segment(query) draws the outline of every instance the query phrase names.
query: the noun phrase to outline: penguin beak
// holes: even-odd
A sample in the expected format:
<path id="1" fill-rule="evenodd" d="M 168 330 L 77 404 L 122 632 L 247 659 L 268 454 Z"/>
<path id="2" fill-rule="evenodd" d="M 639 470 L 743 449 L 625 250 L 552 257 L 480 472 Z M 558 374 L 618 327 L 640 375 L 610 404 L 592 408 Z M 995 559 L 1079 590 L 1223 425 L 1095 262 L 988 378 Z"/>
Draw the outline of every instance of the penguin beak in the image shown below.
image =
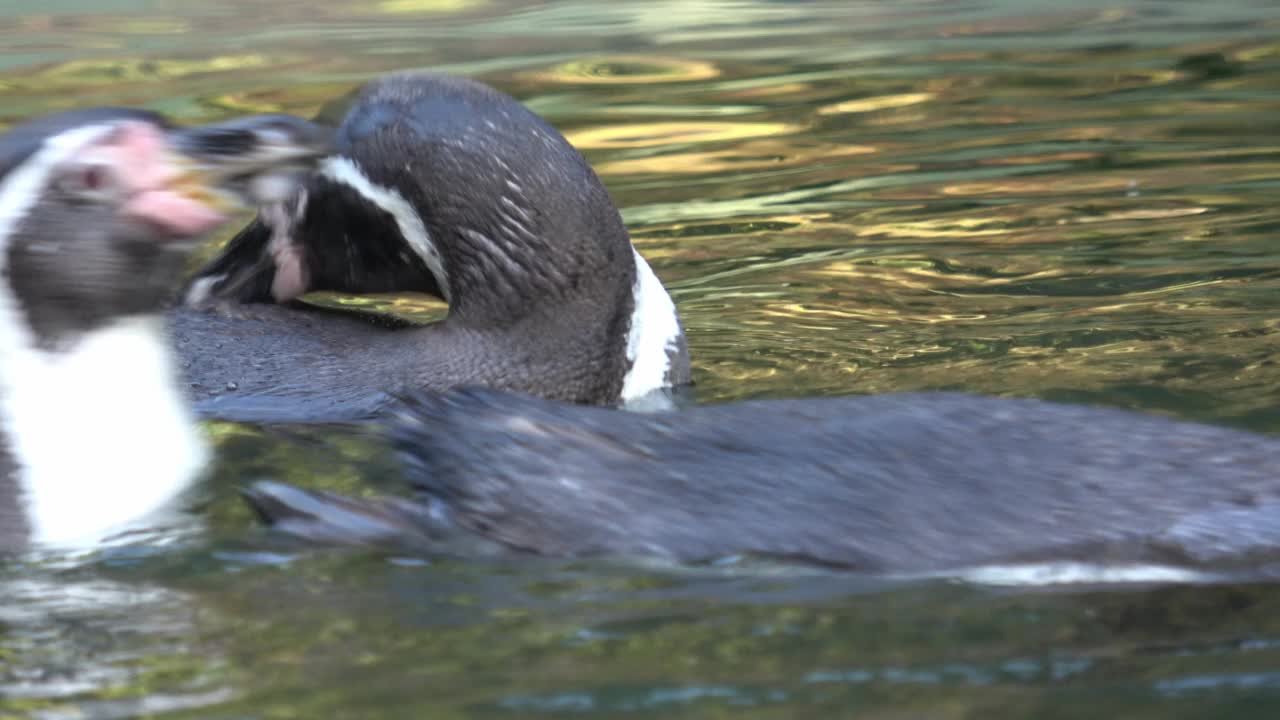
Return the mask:
<path id="1" fill-rule="evenodd" d="M 177 172 L 169 184 L 170 189 L 191 200 L 223 212 L 283 200 L 294 192 L 318 159 L 333 152 L 333 131 L 302 119 L 285 115 L 255 115 L 215 124 L 179 129 L 172 132 L 170 138 L 174 153 L 172 160 Z"/>
<path id="2" fill-rule="evenodd" d="M 328 131 L 299 118 L 279 115 L 257 115 L 217 124 L 164 132 L 147 123 L 134 122 L 124 123 L 88 152 L 119 169 L 128 194 L 121 211 L 126 216 L 167 230 L 174 238 L 194 237 L 224 222 L 231 211 L 250 204 L 277 201 L 297 191 L 316 159 L 330 151 L 331 139 Z"/>
<path id="3" fill-rule="evenodd" d="M 228 214 L 242 208 L 244 204 L 239 196 L 221 189 L 218 184 L 219 177 L 208 169 L 189 158 L 175 153 L 167 160 L 177 173 L 167 184 L 167 189 L 185 199 L 206 207 L 220 214 Z"/>

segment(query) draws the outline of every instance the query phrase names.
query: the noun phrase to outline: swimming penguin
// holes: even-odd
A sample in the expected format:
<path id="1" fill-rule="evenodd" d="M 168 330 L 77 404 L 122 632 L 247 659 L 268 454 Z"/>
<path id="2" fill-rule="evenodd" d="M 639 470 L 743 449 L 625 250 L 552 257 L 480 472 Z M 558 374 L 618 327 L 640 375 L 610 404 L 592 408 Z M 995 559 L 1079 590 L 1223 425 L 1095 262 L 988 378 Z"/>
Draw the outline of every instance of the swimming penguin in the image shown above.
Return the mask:
<path id="1" fill-rule="evenodd" d="M 289 116 L 257 116 L 204 127 L 174 129 L 159 115 L 130 109 L 96 109 L 63 113 L 23 124 L 0 136 L 0 552 L 39 547 L 88 547 L 166 504 L 198 475 L 207 455 L 172 360 L 162 312 L 181 283 L 183 268 L 200 237 L 229 218 L 224 211 L 236 201 L 272 202 L 289 193 L 319 156 L 330 152 L 329 131 Z"/>
<path id="2" fill-rule="evenodd" d="M 543 399 L 477 388 L 412 397 L 387 425 L 415 495 L 401 499 L 354 499 L 262 482 L 245 493 L 261 519 L 294 536 L 331 543 L 389 545 L 431 552 L 460 530 L 512 551 L 560 557 L 619 556 L 697 563 L 748 555 L 888 575 L 929 575 L 1066 563 L 1085 568 L 1083 577 L 1124 577 L 1115 571 L 1167 568 L 1221 571 L 1246 568 L 1280 557 L 1280 438 L 1113 409 L 941 392 L 743 402 L 646 415 L 564 404 Z"/>
<path id="3" fill-rule="evenodd" d="M 379 414 L 396 394 L 418 389 L 441 390 L 461 385 L 483 385 L 585 404 L 665 407 L 673 390 L 691 383 L 685 336 L 670 296 L 644 259 L 635 251 L 616 207 L 590 166 L 559 132 L 514 99 L 472 80 L 422 73 L 400 73 L 374 80 L 353 94 L 336 133 L 337 153 L 323 161 L 300 192 L 263 210 L 189 285 L 185 309 L 174 314 L 176 345 L 202 413 L 225 419 L 264 422 L 325 422 L 358 420 Z M 410 291 L 432 294 L 449 302 L 448 318 L 429 326 L 405 327 L 284 305 L 313 289 L 356 293 Z"/>

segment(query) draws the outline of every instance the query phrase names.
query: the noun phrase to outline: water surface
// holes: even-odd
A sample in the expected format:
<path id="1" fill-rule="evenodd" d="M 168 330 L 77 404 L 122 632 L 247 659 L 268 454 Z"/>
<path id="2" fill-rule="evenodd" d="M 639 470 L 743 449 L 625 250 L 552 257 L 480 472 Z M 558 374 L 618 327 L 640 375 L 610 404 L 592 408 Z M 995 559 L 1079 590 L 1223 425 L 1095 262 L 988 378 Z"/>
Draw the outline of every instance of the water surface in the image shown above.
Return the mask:
<path id="1" fill-rule="evenodd" d="M 51 0 L 0 4 L 0 125 L 45 111 L 94 104 L 141 104 L 192 122 L 275 109 L 308 115 L 363 80 L 391 69 L 430 68 L 478 77 L 528 102 L 585 152 L 622 208 L 637 245 L 672 290 L 687 326 L 701 400 L 947 388 L 1125 406 L 1269 432 L 1280 430 L 1275 353 L 1280 301 L 1280 14 L 1273 3 L 942 1 L 895 2 L 366 0 L 328 1 Z M 375 717 L 1264 718 L 1280 710 L 1280 591 L 1270 584 L 1030 591 L 940 583 L 892 584 L 845 576 L 726 568 L 684 571 L 611 563 L 429 561 L 340 553 L 291 553 L 256 534 L 234 486 L 261 477 L 360 491 L 393 481 L 396 469 L 372 441 L 216 425 L 220 468 L 194 496 L 192 517 L 141 544 L 82 563 L 29 563 L 0 566 L 0 717 L 370 718 Z M 376 301 L 410 314 L 440 311 L 402 297 Z"/>

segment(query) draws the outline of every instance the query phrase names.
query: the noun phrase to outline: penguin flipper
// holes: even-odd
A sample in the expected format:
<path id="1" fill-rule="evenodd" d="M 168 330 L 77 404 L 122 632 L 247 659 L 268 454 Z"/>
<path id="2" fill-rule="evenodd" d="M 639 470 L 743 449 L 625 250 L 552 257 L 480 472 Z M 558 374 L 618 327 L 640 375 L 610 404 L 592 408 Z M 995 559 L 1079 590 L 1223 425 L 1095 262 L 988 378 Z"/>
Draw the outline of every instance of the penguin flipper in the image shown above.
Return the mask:
<path id="1" fill-rule="evenodd" d="M 276 533 L 310 546 L 357 547 L 452 557 L 502 557 L 512 554 L 510 548 L 456 526 L 445 509 L 436 504 L 388 496 L 352 497 L 326 491 L 310 490 L 272 481 L 261 481 L 241 490 L 241 495 L 262 523 Z"/>
<path id="2" fill-rule="evenodd" d="M 241 489 L 241 495 L 263 524 L 282 534 L 313 544 L 328 545 L 383 546 L 428 545 L 431 538 L 425 508 L 409 501 L 392 497 L 350 497 L 326 491 L 311 490 L 273 481 L 262 481 Z"/>

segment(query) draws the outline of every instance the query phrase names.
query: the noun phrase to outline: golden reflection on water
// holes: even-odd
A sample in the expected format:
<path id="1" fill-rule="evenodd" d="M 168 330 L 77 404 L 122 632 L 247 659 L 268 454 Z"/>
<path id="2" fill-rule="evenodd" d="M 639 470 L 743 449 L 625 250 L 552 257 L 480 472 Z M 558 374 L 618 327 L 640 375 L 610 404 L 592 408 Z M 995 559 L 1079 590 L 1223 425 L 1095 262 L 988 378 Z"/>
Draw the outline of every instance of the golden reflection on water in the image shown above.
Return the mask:
<path id="1" fill-rule="evenodd" d="M 618 124 L 567 133 L 567 137 L 575 146 L 585 150 L 601 148 L 638 148 L 703 143 L 720 142 L 794 133 L 802 130 L 802 126 L 787 124 L 738 121 L 673 121 L 626 124 Z"/>
<path id="2" fill-rule="evenodd" d="M 265 113 L 284 112 L 309 117 L 313 116 L 326 104 L 350 91 L 350 83 L 312 83 L 296 88 L 269 88 L 255 91 L 228 93 L 208 98 L 205 102 L 209 107 L 228 113 Z"/>
<path id="3" fill-rule="evenodd" d="M 614 160 L 600 163 L 595 167 L 599 173 L 609 176 L 645 174 L 659 175 L 670 174 L 697 174 L 794 166 L 857 155 L 864 155 L 878 152 L 874 146 L 850 144 L 801 144 L 793 141 L 768 139 L 770 140 L 744 140 L 727 149 L 690 152 L 673 152 L 637 158 Z"/>
<path id="4" fill-rule="evenodd" d="M 83 60 L 64 63 L 10 82 L 11 87 L 46 92 L 62 87 L 77 87 L 101 83 L 160 82 L 178 80 L 196 74 L 239 72 L 249 72 L 278 63 L 280 59 L 257 53 L 222 55 L 197 59 L 155 58 L 130 58 L 107 60 Z"/>
<path id="5" fill-rule="evenodd" d="M 899 108 L 929 101 L 936 96 L 932 93 L 924 92 L 853 99 L 820 108 L 816 111 L 821 115 L 857 113 L 863 113 L 892 108 Z"/>
<path id="6" fill-rule="evenodd" d="M 373 5 L 378 12 L 390 14 L 419 14 L 454 13 L 459 11 L 472 9 L 486 4 L 488 0 L 380 0 Z"/>
<path id="7" fill-rule="evenodd" d="M 19 15 L 14 23 L 28 33 L 83 32 L 84 55 L 0 72 L 6 120 L 107 96 L 152 105 L 191 120 L 270 110 L 309 114 L 371 74 L 406 67 L 454 66 L 513 92 L 547 115 L 588 156 L 623 208 L 638 244 L 672 288 L 686 319 L 704 398 L 942 386 L 1038 394 L 1049 375 L 1062 387 L 1099 388 L 1108 383 L 1146 384 L 1164 363 L 1156 349 L 1189 353 L 1197 346 L 1232 356 L 1240 338 L 1224 338 L 1218 320 L 1257 325 L 1267 319 L 1276 258 L 1266 231 L 1277 223 L 1269 193 L 1280 176 L 1280 150 L 1260 120 L 1275 115 L 1275 39 L 1203 40 L 1177 45 L 1066 47 L 1045 43 L 1013 53 L 987 47 L 931 44 L 885 56 L 876 51 L 876 16 L 863 17 L 862 55 L 848 55 L 840 18 L 816 18 L 791 28 L 814 42 L 764 41 L 746 55 L 711 29 L 691 35 L 689 22 L 733 22 L 721 4 L 610 8 L 602 21 L 662 40 L 609 49 L 589 38 L 589 17 L 563 6 L 450 0 L 371 0 L 364 2 L 272 3 L 256 15 Z M 939 22 L 927 32 L 900 30 L 900 38 L 1002 38 L 1070 27 L 1081 33 L 1140 21 L 1133 13 L 1105 9 Z M 444 310 L 420 298 L 319 298 L 315 301 L 427 320 Z M 350 33 L 308 34 L 275 26 L 305 8 L 317 18 L 360 18 Z M 1224 418 L 1247 406 L 1226 373 L 1216 378 Z M 219 41 L 204 46 L 164 43 L 204 33 Z M 129 51 L 125 37 L 150 37 L 152 51 Z M 748 3 L 743 8 L 773 22 L 782 17 Z M 1247 360 L 1255 375 L 1269 373 L 1258 355 Z M 270 42 L 244 42 L 261 30 Z"/>
<path id="8" fill-rule="evenodd" d="M 714 63 L 673 57 L 649 56 L 600 56 L 571 61 L 546 70 L 527 74 L 529 79 L 546 83 L 593 84 L 619 85 L 687 82 L 712 79 L 720 76 L 720 71 Z"/>
<path id="9" fill-rule="evenodd" d="M 375 314 L 390 314 L 417 323 L 427 323 L 441 320 L 447 312 L 447 304 L 436 298 L 420 294 L 396 294 L 376 293 L 355 297 L 341 295 L 329 292 L 317 292 L 306 295 L 306 300 L 318 305 L 353 311 Z"/>
<path id="10" fill-rule="evenodd" d="M 1086 10 L 1051 13 L 1033 11 L 1024 16 L 1008 17 L 946 25 L 938 29 L 939 34 L 948 37 L 971 35 L 987 36 L 992 35 L 1049 32 L 1060 32 L 1065 28 L 1078 28 L 1101 25 L 1114 24 L 1135 17 L 1132 10 L 1121 8 L 1109 8 L 1097 10 Z"/>

